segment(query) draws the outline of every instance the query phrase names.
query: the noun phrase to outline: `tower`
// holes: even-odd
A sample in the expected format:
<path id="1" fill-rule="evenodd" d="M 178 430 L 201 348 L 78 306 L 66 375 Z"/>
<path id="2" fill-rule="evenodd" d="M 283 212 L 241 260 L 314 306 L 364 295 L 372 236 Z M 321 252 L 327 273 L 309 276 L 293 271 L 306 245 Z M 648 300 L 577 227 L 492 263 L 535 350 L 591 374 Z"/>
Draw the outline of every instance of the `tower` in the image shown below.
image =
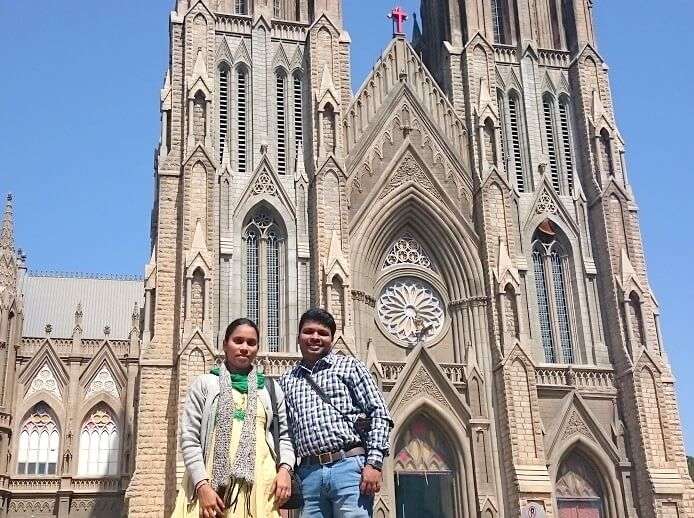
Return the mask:
<path id="1" fill-rule="evenodd" d="M 565 483 L 565 477 L 590 465 L 605 490 L 617 495 L 601 512 L 610 516 L 684 516 L 692 513 L 692 485 L 688 478 L 672 374 L 662 344 L 657 303 L 648 282 L 635 200 L 628 179 L 624 157 L 625 147 L 614 117 L 607 65 L 597 50 L 590 1 L 554 1 L 528 4 L 511 0 L 444 2 L 442 17 L 440 2 L 422 1 L 423 32 L 416 44 L 470 130 L 470 157 L 478 186 L 474 226 L 482 239 L 489 304 L 487 309 L 496 353 L 494 382 L 499 405 L 500 450 L 506 513 L 513 515 L 531 506 L 540 506 L 549 517 L 577 505 Z M 579 369 L 592 369 L 591 377 L 610 379 L 611 419 L 598 418 L 597 387 L 589 388 Z M 560 393 L 563 416 L 554 420 L 545 417 Z M 529 322 L 513 323 L 516 302 Z M 563 371 L 561 383 L 547 378 Z M 565 393 L 554 391 L 557 384 L 571 388 Z M 598 459 L 606 453 L 614 460 Z"/>
<path id="2" fill-rule="evenodd" d="M 350 92 L 347 43 L 341 24 L 340 1 L 246 0 L 193 1 L 179 0 L 170 18 L 170 63 L 161 92 L 162 132 L 155 165 L 156 196 L 152 220 L 152 253 L 146 269 L 146 295 L 137 422 L 137 449 L 135 473 L 127 494 L 131 517 L 170 511 L 184 468 L 178 450 L 178 418 L 188 385 L 196 375 L 209 371 L 221 353 L 221 338 L 229 322 L 242 315 L 254 319 L 261 328 L 261 349 L 271 371 L 274 356 L 296 355 L 297 324 L 300 313 L 309 306 L 311 294 L 320 291 L 312 278 L 311 233 L 308 214 L 310 176 L 315 169 L 314 126 L 317 120 L 310 116 L 322 83 L 335 100 Z M 337 141 L 338 128 L 334 116 L 341 105 L 333 99 L 332 140 Z M 339 49 L 347 60 L 326 64 Z M 332 47 L 321 48 L 326 33 Z M 311 62 L 324 60 L 319 72 Z"/>

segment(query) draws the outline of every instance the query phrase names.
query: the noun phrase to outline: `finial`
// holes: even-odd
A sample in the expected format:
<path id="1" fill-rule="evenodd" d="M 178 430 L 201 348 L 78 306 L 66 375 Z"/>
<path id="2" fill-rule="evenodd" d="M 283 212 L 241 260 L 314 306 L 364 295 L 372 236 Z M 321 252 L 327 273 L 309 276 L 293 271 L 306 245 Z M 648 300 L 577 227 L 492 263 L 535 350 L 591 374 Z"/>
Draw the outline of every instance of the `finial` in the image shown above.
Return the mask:
<path id="1" fill-rule="evenodd" d="M 111 328 L 109 324 L 106 324 L 103 331 L 105 336 L 107 337 L 109 336 L 111 332 Z"/>
<path id="2" fill-rule="evenodd" d="M 388 18 L 393 21 L 393 37 L 402 36 L 405 34 L 403 30 L 403 26 L 404 22 L 408 19 L 407 13 L 399 6 L 397 6 L 389 13 Z"/>

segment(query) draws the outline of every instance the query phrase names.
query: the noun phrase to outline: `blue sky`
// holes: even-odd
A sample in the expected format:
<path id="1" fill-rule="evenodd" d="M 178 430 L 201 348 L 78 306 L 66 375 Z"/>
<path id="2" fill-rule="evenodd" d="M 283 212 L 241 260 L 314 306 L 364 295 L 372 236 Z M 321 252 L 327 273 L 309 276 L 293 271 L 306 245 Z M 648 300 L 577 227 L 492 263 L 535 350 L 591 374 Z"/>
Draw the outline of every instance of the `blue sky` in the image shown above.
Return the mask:
<path id="1" fill-rule="evenodd" d="M 158 97 L 167 61 L 168 15 L 174 0 L 87 1 L 83 0 L 32 2 L 0 0 L 0 19 L 4 21 L 0 37 L 0 193 L 14 192 L 17 242 L 26 251 L 30 269 L 141 274 L 148 255 L 149 214 L 152 202 L 152 159 L 159 132 Z M 693 276 L 687 274 L 694 257 L 694 199 L 682 180 L 692 178 L 690 126 L 694 113 L 690 100 L 694 76 L 689 57 L 694 54 L 690 25 L 694 17 L 694 1 L 670 0 L 665 8 L 653 1 L 597 0 L 594 5 L 599 50 L 609 63 L 618 124 L 627 144 L 628 173 L 637 196 L 651 282 L 661 306 L 664 340 L 676 374 L 688 451 L 694 453 L 694 378 L 690 376 L 694 355 L 690 342 L 694 288 Z M 353 81 L 357 88 L 390 38 L 390 22 L 384 17 L 394 3 L 387 0 L 345 0 L 345 21 L 352 38 Z M 419 2 L 408 0 L 397 2 L 411 12 Z"/>

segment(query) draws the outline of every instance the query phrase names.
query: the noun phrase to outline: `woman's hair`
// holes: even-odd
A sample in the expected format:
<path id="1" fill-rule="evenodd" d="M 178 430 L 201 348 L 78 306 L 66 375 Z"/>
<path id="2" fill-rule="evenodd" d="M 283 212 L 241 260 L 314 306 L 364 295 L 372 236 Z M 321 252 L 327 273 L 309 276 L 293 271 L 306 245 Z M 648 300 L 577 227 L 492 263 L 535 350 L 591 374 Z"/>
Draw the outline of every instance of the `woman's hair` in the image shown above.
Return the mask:
<path id="1" fill-rule="evenodd" d="M 231 322 L 227 327 L 225 333 L 224 340 L 223 344 L 226 344 L 230 337 L 237 328 L 244 325 L 250 326 L 254 329 L 259 341 L 260 337 L 259 330 L 257 324 L 253 320 L 246 318 L 238 318 Z"/>

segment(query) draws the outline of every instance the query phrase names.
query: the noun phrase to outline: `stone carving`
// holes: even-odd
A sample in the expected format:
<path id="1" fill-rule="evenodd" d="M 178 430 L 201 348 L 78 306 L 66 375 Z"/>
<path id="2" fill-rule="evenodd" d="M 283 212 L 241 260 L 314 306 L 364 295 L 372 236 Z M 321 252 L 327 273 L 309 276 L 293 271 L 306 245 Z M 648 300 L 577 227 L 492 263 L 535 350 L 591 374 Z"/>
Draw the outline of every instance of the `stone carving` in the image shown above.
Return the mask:
<path id="1" fill-rule="evenodd" d="M 116 398 L 120 398 L 120 394 L 116 383 L 111 372 L 104 363 L 97 374 L 89 384 L 86 390 L 86 398 L 100 392 L 104 392 Z"/>
<path id="2" fill-rule="evenodd" d="M 408 154 L 401 163 L 396 172 L 390 179 L 379 195 L 379 199 L 383 199 L 390 193 L 397 188 L 409 182 L 417 183 L 433 196 L 439 201 L 443 202 L 443 198 L 429 178 L 424 172 L 419 164 L 411 154 Z"/>
<path id="3" fill-rule="evenodd" d="M 49 367 L 47 363 L 45 363 L 34 378 L 27 392 L 27 396 L 28 396 L 40 391 L 46 391 L 52 394 L 61 401 L 62 397 L 58 383 L 52 371 Z"/>
<path id="4" fill-rule="evenodd" d="M 445 316 L 441 298 L 432 286 L 422 280 L 413 278 L 399 278 L 387 285 L 384 289 L 377 302 L 377 311 L 380 322 L 386 331 L 396 339 L 410 345 L 417 343 L 418 335 L 422 329 L 431 326 L 425 336 L 429 340 L 436 337 L 443 328 Z"/>
<path id="5" fill-rule="evenodd" d="M 430 257 L 418 241 L 411 235 L 411 234 L 406 233 L 393 244 L 384 262 L 383 268 L 399 264 L 412 264 L 421 266 L 429 269 L 434 270 Z"/>
<path id="6" fill-rule="evenodd" d="M 19 500 L 15 499 L 10 502 L 9 511 L 12 512 L 21 513 L 26 516 L 30 516 L 33 513 L 54 513 L 55 499 L 51 498 L 36 498 L 34 499 L 25 499 Z"/>
<path id="7" fill-rule="evenodd" d="M 536 206 L 536 210 L 537 214 L 547 213 L 552 214 L 557 214 L 558 208 L 554 200 L 546 189 L 544 189 L 539 198 Z"/>
<path id="8" fill-rule="evenodd" d="M 267 171 L 262 171 L 258 177 L 253 187 L 252 193 L 255 195 L 268 194 L 272 196 L 277 196 L 277 187 L 270 175 Z"/>
<path id="9" fill-rule="evenodd" d="M 576 410 L 572 410 L 571 414 L 565 425 L 562 437 L 562 441 L 577 434 L 587 437 L 594 441 L 596 440 L 594 436 L 583 419 Z"/>
<path id="10" fill-rule="evenodd" d="M 424 367 L 420 367 L 418 371 L 414 375 L 410 384 L 402 398 L 401 405 L 406 405 L 410 402 L 419 398 L 423 398 L 429 401 L 435 401 L 439 403 L 448 411 L 455 413 L 447 399 L 440 390 Z"/>

